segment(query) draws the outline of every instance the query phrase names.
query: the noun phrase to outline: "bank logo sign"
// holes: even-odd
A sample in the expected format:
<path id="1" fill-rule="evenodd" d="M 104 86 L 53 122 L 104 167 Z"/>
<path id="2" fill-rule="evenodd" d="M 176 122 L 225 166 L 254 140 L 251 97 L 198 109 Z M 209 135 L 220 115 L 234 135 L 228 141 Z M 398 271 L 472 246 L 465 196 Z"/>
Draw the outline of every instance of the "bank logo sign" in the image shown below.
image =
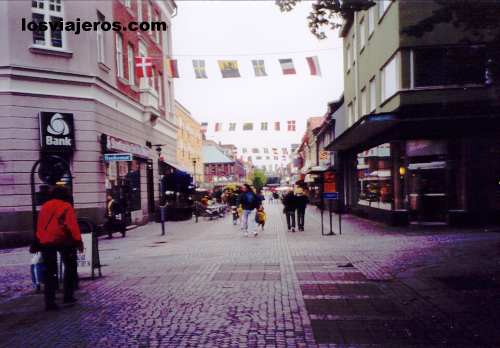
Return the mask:
<path id="1" fill-rule="evenodd" d="M 40 130 L 41 150 L 48 152 L 72 152 L 74 149 L 75 138 L 73 114 L 69 113 L 45 112 L 40 112 L 39 116 Z"/>

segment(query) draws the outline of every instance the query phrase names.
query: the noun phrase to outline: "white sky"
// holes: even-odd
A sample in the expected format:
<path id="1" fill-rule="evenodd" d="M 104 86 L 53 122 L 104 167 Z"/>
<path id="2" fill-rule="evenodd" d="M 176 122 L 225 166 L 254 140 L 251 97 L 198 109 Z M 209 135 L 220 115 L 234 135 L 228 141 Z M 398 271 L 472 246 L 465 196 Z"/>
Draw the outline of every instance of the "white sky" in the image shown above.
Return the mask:
<path id="1" fill-rule="evenodd" d="M 339 98 L 343 89 L 342 44 L 337 31 L 331 31 L 327 39 L 320 41 L 309 32 L 307 20 L 311 5 L 310 1 L 299 3 L 296 9 L 289 13 L 281 13 L 273 1 L 187 1 L 177 0 L 178 14 L 173 20 L 173 56 L 178 59 L 180 78 L 174 80 L 176 99 L 190 110 L 195 119 L 209 122 L 208 138 L 243 147 L 283 147 L 299 141 L 303 134 L 307 117 L 324 115 L 328 102 Z M 222 79 L 217 63 L 217 59 L 235 59 L 239 61 L 241 78 Z M 242 122 L 253 121 L 259 128 L 262 121 L 282 121 L 282 132 L 241 131 Z M 195 79 L 191 59 L 206 59 L 208 79 Z M 319 56 L 322 77 L 310 76 L 305 56 Z M 297 75 L 282 75 L 278 58 L 293 58 Z M 268 77 L 254 77 L 251 59 L 264 59 Z M 286 132 L 286 120 L 297 120 L 297 132 Z M 237 132 L 227 132 L 229 121 L 238 123 Z M 223 122 L 223 132 L 214 133 L 215 121 Z"/>

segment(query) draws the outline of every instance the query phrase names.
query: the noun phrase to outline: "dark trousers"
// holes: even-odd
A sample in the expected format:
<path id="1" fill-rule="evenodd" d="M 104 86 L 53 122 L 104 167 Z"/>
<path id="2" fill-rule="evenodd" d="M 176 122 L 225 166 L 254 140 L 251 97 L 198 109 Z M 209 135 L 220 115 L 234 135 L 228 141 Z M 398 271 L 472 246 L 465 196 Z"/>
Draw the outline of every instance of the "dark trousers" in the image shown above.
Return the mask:
<path id="1" fill-rule="evenodd" d="M 297 209 L 297 220 L 298 228 L 300 229 L 304 229 L 304 223 L 305 213 L 305 209 Z"/>
<path id="2" fill-rule="evenodd" d="M 45 266 L 45 272 L 44 276 L 45 282 L 44 292 L 45 298 L 45 304 L 48 305 L 54 304 L 55 300 L 55 293 L 58 286 L 57 251 L 61 254 L 62 261 L 64 265 L 64 300 L 71 299 L 73 296 L 77 279 L 77 258 L 76 249 L 73 247 L 66 247 L 44 246 L 42 248 L 42 255 Z"/>
<path id="3" fill-rule="evenodd" d="M 291 210 L 293 211 L 286 211 L 286 214 L 287 226 L 290 231 L 291 228 L 295 228 L 295 211 Z"/>

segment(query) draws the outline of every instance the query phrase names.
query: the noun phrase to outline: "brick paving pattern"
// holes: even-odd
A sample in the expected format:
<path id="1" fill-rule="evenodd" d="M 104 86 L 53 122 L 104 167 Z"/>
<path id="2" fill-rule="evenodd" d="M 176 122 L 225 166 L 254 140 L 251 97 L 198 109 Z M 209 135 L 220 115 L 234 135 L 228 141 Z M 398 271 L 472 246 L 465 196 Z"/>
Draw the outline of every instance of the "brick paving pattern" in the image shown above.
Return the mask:
<path id="1" fill-rule="evenodd" d="M 0 347 L 287 347 L 476 347 L 500 346 L 500 337 L 495 326 L 500 310 L 498 299 L 500 234 L 480 231 L 441 231 L 399 230 L 352 217 L 345 217 L 342 236 L 320 236 L 319 214 L 312 208 L 308 209 L 305 232 L 289 233 L 285 231 L 280 205 L 269 205 L 266 230 L 257 237 L 244 237 L 238 227 L 232 226 L 230 219 L 194 222 L 172 222 L 167 224 L 167 237 L 161 237 L 159 225 L 151 224 L 132 231 L 126 237 L 100 241 L 104 277 L 91 281 L 82 279 L 77 305 L 48 313 L 43 311 L 42 296 L 30 289 L 29 258 L 25 248 L 0 251 Z"/>

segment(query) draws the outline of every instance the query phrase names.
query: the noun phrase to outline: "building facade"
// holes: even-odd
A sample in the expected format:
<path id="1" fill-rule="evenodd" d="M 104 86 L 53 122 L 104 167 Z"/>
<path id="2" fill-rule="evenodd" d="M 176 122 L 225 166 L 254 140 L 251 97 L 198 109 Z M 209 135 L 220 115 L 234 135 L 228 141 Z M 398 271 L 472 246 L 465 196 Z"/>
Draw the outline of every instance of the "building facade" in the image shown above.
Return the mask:
<path id="1" fill-rule="evenodd" d="M 199 185 L 203 183 L 203 173 L 202 150 L 203 142 L 200 123 L 193 118 L 189 110 L 183 106 L 180 102 L 176 100 L 175 105 L 175 114 L 178 122 L 177 139 L 177 163 L 180 168 L 192 175 L 196 184 Z"/>
<path id="2" fill-rule="evenodd" d="M 220 147 L 210 142 L 209 142 L 203 146 L 203 153 L 202 157 L 203 159 L 205 183 L 210 186 L 217 185 L 224 185 L 232 183 L 242 183 L 245 179 L 246 173 L 244 163 L 238 160 L 228 157 Z"/>
<path id="3" fill-rule="evenodd" d="M 0 177 L 0 244 L 5 245 L 31 240 L 33 231 L 31 181 L 36 192 L 44 184 L 40 171 L 30 180 L 30 174 L 38 160 L 45 161 L 56 153 L 71 169 L 73 201 L 79 217 L 88 217 L 97 224 L 101 223 L 105 214 L 106 196 L 110 194 L 122 200 L 128 224 L 139 224 L 147 222 L 155 208 L 158 197 L 158 150 L 165 159 L 175 160 L 176 125 L 173 110 L 173 92 L 171 80 L 164 73 L 164 57 L 170 55 L 170 20 L 176 8 L 174 1 L 87 1 L 37 0 L 33 1 L 8 1 L 0 3 L 0 18 L 2 50 L 0 56 L 0 127 L 3 134 L 0 141 L 0 163 L 2 170 Z M 167 32 L 143 32 L 83 31 L 78 35 L 72 32 L 58 31 L 33 32 L 20 30 L 21 18 L 49 21 L 82 19 L 103 22 L 158 19 L 167 23 Z M 139 79 L 134 73 L 134 56 L 150 56 L 154 58 L 153 77 Z M 126 157 L 106 155 L 127 153 Z M 105 158 L 115 158 L 106 162 Z"/>
<path id="4" fill-rule="evenodd" d="M 438 5 L 433 1 L 419 3 L 418 7 L 406 1 L 379 1 L 367 11 L 357 12 L 347 20 L 341 31 L 344 43 L 344 93 L 347 116 L 345 130 L 335 131 L 335 138 L 326 148 L 339 152 L 344 169 L 345 190 L 344 203 L 353 212 L 395 224 L 419 223 L 460 225 L 468 223 L 486 224 L 498 221 L 500 214 L 500 131 L 498 101 L 498 87 L 492 86 L 488 80 L 488 61 L 494 58 L 485 43 L 488 39 L 489 33 L 480 41 L 467 30 L 444 23 L 419 37 L 406 34 L 404 29 L 430 16 Z"/>

